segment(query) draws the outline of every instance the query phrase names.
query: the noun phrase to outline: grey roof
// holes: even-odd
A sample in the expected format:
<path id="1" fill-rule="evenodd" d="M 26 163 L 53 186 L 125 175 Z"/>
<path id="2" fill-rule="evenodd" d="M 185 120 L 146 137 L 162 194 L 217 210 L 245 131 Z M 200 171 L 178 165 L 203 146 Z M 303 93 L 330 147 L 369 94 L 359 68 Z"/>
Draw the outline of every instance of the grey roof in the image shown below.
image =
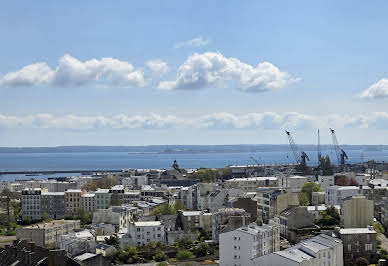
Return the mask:
<path id="1" fill-rule="evenodd" d="M 97 245 L 96 248 L 97 249 L 107 250 L 108 249 L 112 247 L 113 246 L 103 243 L 101 243 Z"/>
<path id="2" fill-rule="evenodd" d="M 281 251 L 273 253 L 289 259 L 295 261 L 299 263 L 305 260 L 310 260 L 314 258 L 314 257 L 296 248 L 292 248 Z"/>
<path id="3" fill-rule="evenodd" d="M 75 257 L 74 259 L 78 261 L 82 261 L 87 260 L 93 257 L 97 256 L 97 254 L 91 253 L 82 253 L 84 254 Z"/>

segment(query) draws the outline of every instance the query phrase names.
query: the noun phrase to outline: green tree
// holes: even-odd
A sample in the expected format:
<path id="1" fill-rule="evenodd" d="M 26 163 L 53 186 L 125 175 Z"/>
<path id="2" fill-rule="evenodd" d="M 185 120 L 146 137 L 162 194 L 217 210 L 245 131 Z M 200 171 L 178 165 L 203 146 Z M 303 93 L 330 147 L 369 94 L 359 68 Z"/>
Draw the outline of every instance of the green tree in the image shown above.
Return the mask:
<path id="1" fill-rule="evenodd" d="M 322 173 L 322 175 L 326 176 L 331 175 L 335 174 L 334 173 L 333 167 L 330 161 L 330 159 L 328 155 L 324 156 L 326 157 L 321 157 L 320 160 L 320 165 L 319 165 L 321 169 Z"/>
<path id="2" fill-rule="evenodd" d="M 307 194 L 305 193 L 299 193 L 298 198 L 299 196 L 299 204 L 302 206 L 306 206 L 310 205 L 310 201 Z"/>
<path id="3" fill-rule="evenodd" d="M 203 242 L 200 242 L 196 248 L 194 250 L 194 254 L 198 257 L 200 257 L 208 255 L 209 252 L 210 254 L 210 249 L 209 245 Z"/>
<path id="4" fill-rule="evenodd" d="M 115 248 L 119 248 L 119 244 L 120 242 L 118 236 L 114 235 L 112 235 L 108 238 L 109 237 L 105 237 L 105 240 L 106 244 L 114 246 Z"/>
<path id="5" fill-rule="evenodd" d="M 355 265 L 360 266 L 365 266 L 369 265 L 369 262 L 366 258 L 362 257 L 358 257 L 355 261 Z"/>
<path id="6" fill-rule="evenodd" d="M 373 226 L 374 230 L 378 233 L 380 234 L 384 234 L 385 230 L 383 226 L 379 223 L 377 222 L 378 223 L 374 223 Z"/>
<path id="7" fill-rule="evenodd" d="M 308 200 L 304 199 L 304 200 L 308 201 L 308 205 L 310 204 L 312 197 L 312 192 L 319 192 L 320 190 L 320 186 L 317 184 L 313 182 L 306 182 L 303 186 L 301 190 L 301 193 L 303 193 L 307 196 L 305 196 L 307 199 Z"/>
<path id="8" fill-rule="evenodd" d="M 168 256 L 162 251 L 158 250 L 160 251 L 157 251 L 154 257 L 154 260 L 157 262 L 164 261 L 168 260 Z"/>
<path id="9" fill-rule="evenodd" d="M 171 205 L 169 203 L 165 203 L 157 207 L 152 211 L 152 215 L 173 215 L 177 214 L 178 210 L 186 210 L 186 206 L 181 202 L 179 201 L 175 201 L 175 204 Z"/>
<path id="10" fill-rule="evenodd" d="M 326 209 L 326 210 L 322 212 L 322 217 L 316 223 L 321 226 L 335 226 L 340 224 L 340 215 L 334 206 L 331 206 Z"/>
<path id="11" fill-rule="evenodd" d="M 44 212 L 41 217 L 42 221 L 45 222 L 46 222 L 50 221 L 50 217 L 49 217 L 48 213 Z"/>
<path id="12" fill-rule="evenodd" d="M 219 171 L 217 170 L 202 168 L 204 169 L 200 169 L 195 172 L 188 175 L 188 178 L 193 179 L 199 179 L 200 181 L 201 182 L 206 183 L 217 182 L 217 181 L 220 177 L 221 176 Z"/>
<path id="13" fill-rule="evenodd" d="M 176 259 L 180 261 L 186 260 L 192 258 L 193 256 L 192 252 L 188 251 L 190 250 L 185 250 L 181 249 L 183 250 L 179 250 L 176 255 Z"/>

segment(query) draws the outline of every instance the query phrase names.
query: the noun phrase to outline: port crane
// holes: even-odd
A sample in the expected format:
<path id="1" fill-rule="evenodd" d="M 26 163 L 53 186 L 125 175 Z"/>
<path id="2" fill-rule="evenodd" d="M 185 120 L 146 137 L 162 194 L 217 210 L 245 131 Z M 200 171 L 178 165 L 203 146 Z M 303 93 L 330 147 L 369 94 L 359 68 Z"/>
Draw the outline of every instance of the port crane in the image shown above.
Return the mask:
<path id="1" fill-rule="evenodd" d="M 339 147 L 338 141 L 336 136 L 335 131 L 334 129 L 330 128 L 330 130 L 332 134 L 333 144 L 334 148 L 337 158 L 338 164 L 339 166 L 343 166 L 344 165 L 346 160 L 348 160 L 348 157 L 345 151 Z"/>
<path id="2" fill-rule="evenodd" d="M 257 161 L 259 160 L 257 160 L 253 157 L 251 155 L 250 159 L 254 161 L 257 165 L 259 165 L 261 164 Z"/>
<path id="3" fill-rule="evenodd" d="M 295 159 L 296 163 L 302 165 L 306 165 L 306 160 L 309 161 L 310 161 L 310 159 L 308 155 L 303 151 L 299 151 L 299 150 L 292 137 L 290 132 L 286 130 L 285 132 L 286 132 L 290 145 L 292 151 Z"/>

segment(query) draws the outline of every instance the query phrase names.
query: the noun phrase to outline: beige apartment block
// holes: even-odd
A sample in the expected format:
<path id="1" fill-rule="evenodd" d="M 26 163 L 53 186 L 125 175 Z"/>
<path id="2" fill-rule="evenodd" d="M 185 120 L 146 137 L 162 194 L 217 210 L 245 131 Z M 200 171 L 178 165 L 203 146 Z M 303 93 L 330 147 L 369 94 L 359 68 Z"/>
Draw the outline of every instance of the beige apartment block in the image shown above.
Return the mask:
<path id="1" fill-rule="evenodd" d="M 57 240 L 61 235 L 66 234 L 74 230 L 80 228 L 80 220 L 55 220 L 47 223 L 41 223 L 32 225 L 17 229 L 16 232 L 17 239 L 24 240 L 28 240 L 34 242 L 38 245 L 43 247 L 50 244 L 56 243 Z"/>

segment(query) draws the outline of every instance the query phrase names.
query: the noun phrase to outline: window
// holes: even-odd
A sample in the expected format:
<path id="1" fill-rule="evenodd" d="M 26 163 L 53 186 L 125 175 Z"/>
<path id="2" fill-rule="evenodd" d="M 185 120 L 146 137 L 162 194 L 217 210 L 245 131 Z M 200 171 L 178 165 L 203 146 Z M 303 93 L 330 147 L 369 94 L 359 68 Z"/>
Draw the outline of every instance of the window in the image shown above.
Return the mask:
<path id="1" fill-rule="evenodd" d="M 372 249 L 372 244 L 365 244 L 365 251 L 371 251 Z"/>

